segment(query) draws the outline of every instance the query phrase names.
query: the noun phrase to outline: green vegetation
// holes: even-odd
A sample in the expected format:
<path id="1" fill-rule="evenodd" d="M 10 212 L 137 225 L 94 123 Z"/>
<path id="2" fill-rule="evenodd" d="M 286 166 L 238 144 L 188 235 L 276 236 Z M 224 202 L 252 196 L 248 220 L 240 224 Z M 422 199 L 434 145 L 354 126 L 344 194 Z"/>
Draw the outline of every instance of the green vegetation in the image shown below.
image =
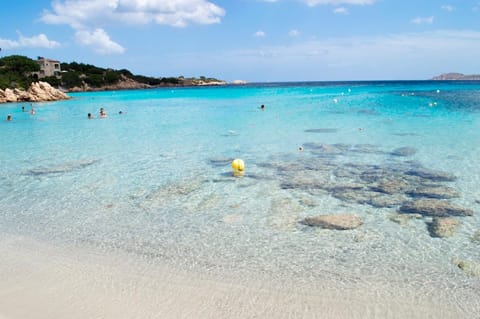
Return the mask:
<path id="1" fill-rule="evenodd" d="M 75 88 L 83 88 L 86 86 L 93 89 L 101 89 L 107 86 L 112 86 L 127 80 L 134 81 L 149 86 L 178 86 L 195 85 L 202 83 L 217 82 L 219 80 L 202 76 L 198 79 L 194 78 L 174 77 L 151 77 L 140 75 L 134 75 L 130 71 L 125 69 L 117 70 L 101 68 L 93 65 L 74 62 L 69 63 L 61 63 L 62 75 L 41 78 L 42 81 L 46 81 L 55 87 L 61 87 L 68 90 Z M 24 89 L 28 88 L 31 83 L 38 80 L 37 76 L 33 74 L 41 69 L 36 61 L 24 56 L 12 55 L 0 59 L 0 88 L 20 88 Z"/>
<path id="2" fill-rule="evenodd" d="M 39 65 L 34 61 L 26 57 L 17 55 L 12 55 L 0 59 L 0 89 L 11 88 L 26 88 L 36 79 L 31 75 L 32 73 L 40 70 Z"/>

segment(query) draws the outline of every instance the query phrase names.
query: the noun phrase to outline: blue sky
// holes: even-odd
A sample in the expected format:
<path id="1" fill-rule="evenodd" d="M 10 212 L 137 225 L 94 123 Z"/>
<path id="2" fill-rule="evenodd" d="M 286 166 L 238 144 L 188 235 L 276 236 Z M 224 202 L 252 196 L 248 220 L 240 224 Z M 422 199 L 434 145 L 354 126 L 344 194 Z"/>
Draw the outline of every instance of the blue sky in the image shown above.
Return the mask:
<path id="1" fill-rule="evenodd" d="M 29 1 L 6 1 L 2 2 L 0 37 L 0 56 L 19 54 L 34 58 L 41 56 L 67 62 L 75 61 L 119 69 L 126 68 L 134 73 L 152 76 L 209 76 L 231 81 L 238 79 L 250 81 L 366 80 L 427 79 L 443 72 L 480 73 L 480 0 L 228 0 L 33 0 Z"/>

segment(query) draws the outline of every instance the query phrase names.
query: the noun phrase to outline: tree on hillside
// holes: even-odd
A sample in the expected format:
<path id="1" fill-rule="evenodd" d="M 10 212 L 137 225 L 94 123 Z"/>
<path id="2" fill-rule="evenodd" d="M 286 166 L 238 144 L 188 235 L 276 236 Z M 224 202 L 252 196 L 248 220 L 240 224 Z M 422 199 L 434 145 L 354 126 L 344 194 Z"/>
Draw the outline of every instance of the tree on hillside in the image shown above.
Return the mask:
<path id="1" fill-rule="evenodd" d="M 7 56 L 0 59 L 0 68 L 8 72 L 13 72 L 25 75 L 30 74 L 28 73 L 39 71 L 40 67 L 38 63 L 31 59 L 27 57 L 18 55 L 13 55 L 11 56 Z"/>
<path id="2" fill-rule="evenodd" d="M 12 87 L 27 88 L 34 80 L 32 73 L 40 70 L 40 67 L 35 61 L 24 56 L 14 55 L 10 56 L 7 56 L 0 59 L 0 88 L 5 89 L 3 88 Z"/>

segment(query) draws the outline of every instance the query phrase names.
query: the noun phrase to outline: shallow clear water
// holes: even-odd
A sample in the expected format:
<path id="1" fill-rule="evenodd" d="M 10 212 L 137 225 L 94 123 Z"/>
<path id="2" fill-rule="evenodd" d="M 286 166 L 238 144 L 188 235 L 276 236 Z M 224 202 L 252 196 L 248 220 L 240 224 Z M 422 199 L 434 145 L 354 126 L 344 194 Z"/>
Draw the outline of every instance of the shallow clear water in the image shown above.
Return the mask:
<path id="1" fill-rule="evenodd" d="M 0 147 L 0 234 L 27 236 L 59 245 L 89 247 L 105 253 L 122 250 L 157 263 L 228 277 L 250 276 L 255 278 L 342 287 L 358 283 L 393 282 L 409 288 L 454 289 L 466 304 L 479 306 L 475 296 L 480 290 L 479 279 L 462 272 L 451 260 L 455 258 L 480 263 L 480 165 L 480 82 L 376 82 L 372 83 L 330 83 L 266 84 L 232 87 L 165 89 L 71 94 L 70 101 L 35 104 L 36 116 L 20 112 L 22 103 L 0 105 L 0 119 L 12 113 L 14 121 L 0 123 L 1 142 Z M 462 223 L 455 235 L 448 238 L 433 237 L 429 231 L 430 217 L 417 216 L 402 224 L 393 221 L 402 203 L 413 199 L 407 194 L 381 194 L 383 199 L 400 198 L 388 207 L 345 196 L 353 183 L 369 192 L 377 181 L 365 177 L 400 178 L 413 170 L 442 172 L 456 176 L 454 181 L 425 181 L 431 184 L 451 187 L 461 195 L 447 201 L 474 211 L 471 217 L 454 217 Z M 364 221 L 356 230 L 338 231 L 313 228 L 300 223 L 306 216 L 352 212 Z M 232 178 L 230 163 L 233 158 L 242 158 L 246 166 L 245 177 Z M 106 109 L 109 118 L 98 118 L 100 106 Z M 86 119 L 89 112 L 97 117 L 93 120 Z"/>

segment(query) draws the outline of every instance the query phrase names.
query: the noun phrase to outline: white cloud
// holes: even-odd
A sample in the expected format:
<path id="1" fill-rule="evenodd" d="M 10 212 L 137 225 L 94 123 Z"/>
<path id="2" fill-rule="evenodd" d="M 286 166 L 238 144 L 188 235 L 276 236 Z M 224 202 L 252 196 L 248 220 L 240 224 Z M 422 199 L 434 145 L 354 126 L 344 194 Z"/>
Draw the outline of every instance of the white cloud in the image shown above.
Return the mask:
<path id="1" fill-rule="evenodd" d="M 265 37 L 266 35 L 267 34 L 263 31 L 259 30 L 260 31 L 256 31 L 253 35 L 255 37 Z"/>
<path id="2" fill-rule="evenodd" d="M 89 47 L 93 47 L 94 51 L 100 54 L 122 54 L 125 50 L 122 46 L 111 40 L 108 34 L 102 29 L 98 28 L 91 32 L 85 30 L 77 31 L 75 36 L 78 43 L 84 46 Z"/>
<path id="3" fill-rule="evenodd" d="M 441 8 L 443 10 L 450 12 L 454 11 L 456 9 L 453 6 L 449 5 L 442 5 Z"/>
<path id="4" fill-rule="evenodd" d="M 428 17 L 417 17 L 411 20 L 412 23 L 417 24 L 432 24 L 434 20 L 434 17 L 432 16 Z"/>
<path id="5" fill-rule="evenodd" d="M 26 37 L 19 33 L 18 32 L 19 37 L 18 40 L 2 39 L 0 37 L 0 48 L 5 49 L 29 48 L 46 48 L 51 49 L 59 47 L 61 44 L 55 41 L 47 39 L 49 38 L 44 34 L 40 34 L 30 37 Z"/>
<path id="6" fill-rule="evenodd" d="M 48 24 L 68 25 L 76 31 L 77 41 L 81 44 L 92 48 L 97 52 L 102 54 L 117 53 L 123 53 L 125 49 L 120 45 L 112 40 L 101 26 L 126 24 L 139 25 L 152 23 L 180 27 L 184 27 L 191 23 L 204 24 L 218 23 L 225 14 L 224 9 L 206 0 L 55 0 L 50 11 L 45 9 L 40 20 Z"/>
<path id="7" fill-rule="evenodd" d="M 264 46 L 261 51 L 252 49 L 238 52 L 230 52 L 224 56 L 217 56 L 212 60 L 224 69 L 235 69 L 236 77 L 248 78 L 251 74 L 246 73 L 249 65 L 256 65 L 256 73 L 259 81 L 271 79 L 281 80 L 349 80 L 398 79 L 425 79 L 444 72 L 457 71 L 464 73 L 476 73 L 472 66 L 478 65 L 477 52 L 480 52 L 480 31 L 470 31 L 445 30 L 439 31 L 397 34 L 382 36 L 333 38 L 329 39 L 308 41 L 287 46 Z"/>
<path id="8" fill-rule="evenodd" d="M 349 5 L 370 5 L 374 4 L 377 0 L 303 0 L 308 6 L 325 5 L 344 5 L 342 4 Z"/>
<path id="9" fill-rule="evenodd" d="M 349 13 L 348 9 L 344 7 L 339 7 L 337 8 L 336 8 L 332 11 L 336 14 L 339 14 L 348 15 Z"/>
<path id="10" fill-rule="evenodd" d="M 97 26 L 101 23 L 118 23 L 143 24 L 154 23 L 182 27 L 192 23 L 206 24 L 219 23 L 221 18 L 226 14 L 224 9 L 206 0 L 62 0 L 52 2 L 52 11 L 44 10 L 41 20 L 46 23 L 51 24 L 66 24 L 75 29 L 82 29 L 91 26 Z"/>
<path id="11" fill-rule="evenodd" d="M 294 29 L 293 29 L 289 31 L 288 35 L 291 37 L 296 37 L 300 35 L 300 32 L 298 30 Z"/>

